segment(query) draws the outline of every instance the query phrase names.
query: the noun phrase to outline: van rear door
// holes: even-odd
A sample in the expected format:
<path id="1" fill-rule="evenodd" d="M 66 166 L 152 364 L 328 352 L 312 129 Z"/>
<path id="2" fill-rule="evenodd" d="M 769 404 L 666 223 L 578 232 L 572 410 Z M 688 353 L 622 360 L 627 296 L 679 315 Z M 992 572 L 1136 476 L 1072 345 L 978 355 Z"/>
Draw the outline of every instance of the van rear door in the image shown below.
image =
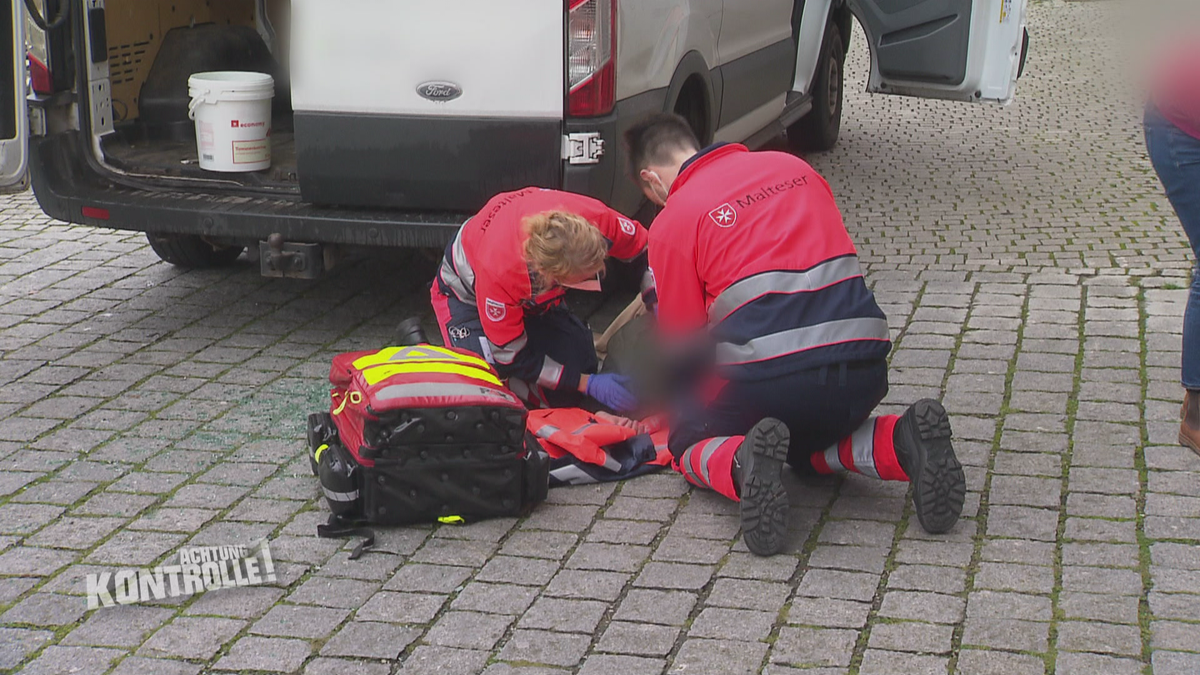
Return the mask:
<path id="1" fill-rule="evenodd" d="M 871 69 L 868 91 L 930 98 L 1007 103 L 1013 97 L 1025 45 L 1026 0 L 848 0 L 848 4 L 864 28 L 871 52 Z"/>
<path id="2" fill-rule="evenodd" d="M 0 63 L 0 85 L 4 93 L 0 108 L 0 192 L 7 193 L 23 191 L 28 185 L 28 117 L 26 97 L 26 54 L 24 32 L 24 6 L 21 0 L 4 0 L 0 5 L 0 21 L 8 24 L 3 34 L 9 35 L 10 43 L 3 51 L 3 59 Z"/>
<path id="3" fill-rule="evenodd" d="M 436 2 L 414 0 L 292 0 L 291 74 L 299 182 L 303 199 L 309 202 L 468 212 L 480 207 L 495 193 L 527 186 L 560 187 L 562 179 L 563 118 L 566 92 L 564 0 L 459 0 Z"/>

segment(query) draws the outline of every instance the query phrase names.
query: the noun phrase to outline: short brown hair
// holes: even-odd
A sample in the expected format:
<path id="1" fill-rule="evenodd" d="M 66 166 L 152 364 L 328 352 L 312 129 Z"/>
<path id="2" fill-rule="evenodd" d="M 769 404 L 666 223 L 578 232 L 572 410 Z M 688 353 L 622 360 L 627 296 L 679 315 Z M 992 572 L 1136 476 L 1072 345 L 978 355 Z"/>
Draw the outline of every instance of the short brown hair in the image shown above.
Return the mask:
<path id="1" fill-rule="evenodd" d="M 529 236 L 524 245 L 526 261 L 539 273 L 543 273 L 558 281 L 603 270 L 608 251 L 608 243 L 599 229 L 580 215 L 562 211 L 551 211 L 528 216 L 523 220 L 522 225 Z"/>
<path id="2" fill-rule="evenodd" d="M 688 122 L 679 115 L 671 113 L 657 113 L 649 116 L 639 121 L 626 131 L 624 135 L 630 166 L 629 170 L 634 180 L 639 181 L 640 171 L 651 165 L 660 165 L 669 162 L 674 154 L 680 151 L 697 152 L 700 148 L 700 144 Z"/>

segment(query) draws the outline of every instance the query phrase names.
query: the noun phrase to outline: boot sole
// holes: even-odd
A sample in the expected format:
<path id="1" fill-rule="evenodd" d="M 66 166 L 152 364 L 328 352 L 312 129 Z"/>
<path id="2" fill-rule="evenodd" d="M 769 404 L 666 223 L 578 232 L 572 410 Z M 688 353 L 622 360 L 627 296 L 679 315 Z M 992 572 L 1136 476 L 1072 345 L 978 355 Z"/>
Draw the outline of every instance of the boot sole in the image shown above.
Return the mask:
<path id="1" fill-rule="evenodd" d="M 948 416 L 943 406 L 937 401 L 927 399 L 915 403 L 911 411 L 913 422 L 918 439 L 913 439 L 919 455 L 917 476 L 910 476 L 914 487 L 914 506 L 920 523 L 925 531 L 932 534 L 944 533 L 952 528 L 961 515 L 966 493 L 965 476 L 951 444 L 952 433 Z"/>
<path id="2" fill-rule="evenodd" d="M 782 482 L 782 468 L 786 462 L 790 438 L 789 429 L 781 422 L 773 418 L 759 421 L 742 442 L 751 452 L 750 465 L 744 478 L 740 500 L 741 525 L 744 539 L 751 552 L 760 556 L 769 556 L 780 552 L 784 548 L 789 507 L 787 492 Z"/>

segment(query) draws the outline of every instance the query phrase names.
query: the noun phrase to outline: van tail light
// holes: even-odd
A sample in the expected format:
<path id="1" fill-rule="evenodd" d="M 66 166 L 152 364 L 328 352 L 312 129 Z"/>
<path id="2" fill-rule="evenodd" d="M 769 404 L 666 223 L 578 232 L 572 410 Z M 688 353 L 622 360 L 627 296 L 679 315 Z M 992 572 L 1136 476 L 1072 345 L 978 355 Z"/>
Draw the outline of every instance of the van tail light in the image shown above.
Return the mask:
<path id="1" fill-rule="evenodd" d="M 47 95 L 54 93 L 53 81 L 49 67 L 40 59 L 31 52 L 27 53 L 28 59 L 30 82 L 32 88 L 35 93 Z"/>
<path id="2" fill-rule="evenodd" d="M 573 117 L 588 117 L 604 115 L 612 111 L 615 101 L 617 0 L 567 0 L 568 21 L 568 114 Z"/>

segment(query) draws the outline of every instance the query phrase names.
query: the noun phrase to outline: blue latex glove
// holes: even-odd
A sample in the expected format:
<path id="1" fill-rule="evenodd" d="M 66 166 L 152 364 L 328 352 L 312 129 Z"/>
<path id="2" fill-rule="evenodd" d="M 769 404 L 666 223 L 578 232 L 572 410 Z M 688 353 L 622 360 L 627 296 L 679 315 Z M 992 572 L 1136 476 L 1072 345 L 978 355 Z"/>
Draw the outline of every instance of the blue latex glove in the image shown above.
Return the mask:
<path id="1" fill-rule="evenodd" d="M 636 397 L 628 390 L 627 386 L 630 381 L 629 377 L 612 373 L 604 374 L 589 375 L 586 394 L 608 407 L 619 412 L 626 412 L 635 409 L 638 404 Z"/>

